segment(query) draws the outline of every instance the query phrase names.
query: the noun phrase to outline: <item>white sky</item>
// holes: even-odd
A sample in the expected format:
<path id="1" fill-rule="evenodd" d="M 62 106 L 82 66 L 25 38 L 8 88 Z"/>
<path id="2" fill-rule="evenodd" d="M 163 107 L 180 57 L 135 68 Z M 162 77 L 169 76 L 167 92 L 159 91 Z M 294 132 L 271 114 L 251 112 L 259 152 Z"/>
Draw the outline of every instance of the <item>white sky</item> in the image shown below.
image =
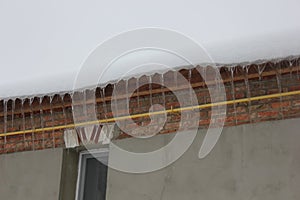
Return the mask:
<path id="1" fill-rule="evenodd" d="M 300 14 L 299 10 L 300 0 L 225 0 L 186 1 L 162 0 L 143 1 L 139 0 L 113 1 L 53 0 L 49 1 L 35 0 L 0 0 L 0 67 L 1 71 L 0 88 L 0 97 L 14 96 L 39 93 L 53 92 L 71 89 L 76 72 L 89 54 L 97 45 L 116 34 L 136 28 L 145 27 L 158 27 L 172 29 L 189 36 L 204 46 L 216 61 L 228 62 L 237 61 L 247 61 L 255 59 L 300 54 Z M 71 77 L 66 79 L 66 74 Z"/>

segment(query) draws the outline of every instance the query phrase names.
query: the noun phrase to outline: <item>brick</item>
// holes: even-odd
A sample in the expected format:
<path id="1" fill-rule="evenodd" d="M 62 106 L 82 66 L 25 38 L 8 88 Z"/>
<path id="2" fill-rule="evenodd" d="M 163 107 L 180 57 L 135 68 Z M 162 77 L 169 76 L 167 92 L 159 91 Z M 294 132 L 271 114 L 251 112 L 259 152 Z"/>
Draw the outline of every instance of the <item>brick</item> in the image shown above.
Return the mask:
<path id="1" fill-rule="evenodd" d="M 286 101 L 288 102 L 279 102 L 271 103 L 271 107 L 274 109 L 285 107 L 289 107 L 291 105 L 290 102 Z"/>
<path id="2" fill-rule="evenodd" d="M 277 111 L 266 111 L 262 112 L 258 112 L 258 117 L 260 118 L 263 117 L 261 118 L 268 117 L 272 118 L 278 116 L 279 112 Z"/>

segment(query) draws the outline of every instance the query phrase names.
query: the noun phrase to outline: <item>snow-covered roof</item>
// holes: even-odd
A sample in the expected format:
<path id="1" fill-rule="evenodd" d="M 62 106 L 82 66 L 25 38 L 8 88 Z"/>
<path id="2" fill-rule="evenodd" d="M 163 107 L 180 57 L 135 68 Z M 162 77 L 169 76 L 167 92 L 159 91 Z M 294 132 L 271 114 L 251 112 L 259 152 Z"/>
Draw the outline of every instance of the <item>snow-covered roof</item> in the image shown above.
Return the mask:
<path id="1" fill-rule="evenodd" d="M 123 31 L 139 27 L 152 26 L 176 30 L 190 37 L 203 46 L 214 62 L 229 65 L 233 63 L 252 62 L 259 60 L 266 60 L 296 55 L 300 55 L 300 26 L 297 21 L 300 17 L 298 10 L 300 2 L 291 0 L 279 1 L 266 1 L 262 2 L 257 0 L 242 3 L 232 0 L 226 1 L 208 1 L 184 3 L 184 4 L 172 1 L 156 5 L 155 1 L 150 4 L 146 3 L 142 5 L 137 1 L 132 6 L 128 4 L 115 6 L 112 2 L 104 5 L 94 2 L 89 5 L 80 1 L 72 1 L 73 5 L 63 3 L 59 6 L 41 4 L 34 0 L 24 2 L 20 1 L 18 5 L 6 2 L 0 7 L 0 22 L 2 26 L 0 34 L 0 66 L 2 77 L 0 81 L 0 98 L 43 95 L 65 91 L 71 91 L 74 87 L 74 82 L 82 64 L 91 51 L 104 40 Z M 148 51 L 122 60 L 111 71 L 106 73 L 102 80 L 102 84 L 118 79 L 126 74 L 126 78 L 138 74 L 147 74 L 162 68 L 150 67 L 131 70 L 132 65 L 148 59 L 155 64 L 155 60 L 163 60 L 167 62 L 169 67 L 175 67 L 187 65 L 179 59 L 175 59 L 168 54 Z M 64 8 L 68 8 L 70 12 L 66 13 Z M 202 60 L 198 62 L 192 64 L 200 64 Z M 165 8 L 169 8 L 167 13 Z"/>

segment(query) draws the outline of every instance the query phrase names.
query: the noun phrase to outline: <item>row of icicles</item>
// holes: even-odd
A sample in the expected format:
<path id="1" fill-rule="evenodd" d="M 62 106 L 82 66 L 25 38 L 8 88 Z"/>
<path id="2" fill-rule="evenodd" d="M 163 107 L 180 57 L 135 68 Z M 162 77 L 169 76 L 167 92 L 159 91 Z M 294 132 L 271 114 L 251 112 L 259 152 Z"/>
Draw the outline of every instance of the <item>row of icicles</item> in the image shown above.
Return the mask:
<path id="1" fill-rule="evenodd" d="M 33 130 L 36 128 L 44 128 L 44 118 L 43 101 L 46 96 L 38 98 L 39 97 L 28 97 L 21 99 L 18 98 L 14 99 L 3 99 L 3 133 L 5 134 L 10 132 L 8 127 L 14 128 L 14 121 L 16 105 L 20 105 L 19 112 L 22 117 L 22 126 L 20 127 L 22 131 L 26 130 L 26 122 L 25 118 L 26 116 L 24 108 L 26 103 L 30 111 L 30 117 L 31 129 Z M 50 108 L 50 114 L 52 122 L 54 121 L 53 112 L 53 107 L 52 107 L 54 99 L 60 98 L 58 99 L 62 104 L 62 109 L 64 118 L 67 119 L 66 112 L 66 108 L 64 104 L 65 100 L 65 92 L 64 94 L 52 96 L 48 96 L 49 100 Z M 230 77 L 231 93 L 234 101 L 235 99 L 235 92 L 234 77 L 237 72 L 238 67 L 228 67 L 224 69 L 226 69 L 228 77 Z M 152 76 L 160 75 L 161 85 L 162 90 L 165 79 L 165 74 L 155 74 L 148 77 L 149 91 L 150 99 L 150 103 L 152 106 Z M 33 107 L 33 103 L 37 101 L 39 109 L 34 110 L 39 110 L 40 120 L 40 127 L 35 127 L 34 120 Z M 250 98 L 251 97 L 251 93 L 249 85 L 248 75 L 250 66 L 245 66 L 241 68 L 245 72 L 245 77 L 244 81 L 247 88 L 247 97 Z M 104 113 L 105 118 L 107 118 L 106 114 L 105 114 L 108 110 L 106 101 L 104 99 L 107 97 L 105 87 L 100 90 L 100 95 L 103 103 Z M 140 85 L 140 78 L 136 78 L 136 86 L 137 105 L 139 105 L 139 91 L 142 85 Z M 280 80 L 281 80 L 281 75 L 280 70 L 276 69 L 276 78 L 278 87 L 280 92 L 282 91 Z M 259 65 L 256 69 L 259 76 L 260 81 L 267 64 L 264 65 Z M 191 85 L 194 74 L 195 67 L 191 69 L 187 69 L 188 71 L 187 79 Z M 298 66 L 298 60 L 289 61 L 289 65 L 291 76 L 293 72 L 292 69 L 293 66 Z M 163 89 L 162 96 L 164 107 L 165 105 L 165 93 Z M 128 89 L 129 80 L 126 80 L 125 86 L 126 84 L 125 90 Z M 178 77 L 174 76 L 174 80 L 175 87 L 177 84 L 177 78 Z M 4 144 L 8 143 L 7 142 L 7 137 L 8 136 L 4 135 Z M 76 92 L 69 96 L 73 102 L 73 97 Z M 236 117 L 236 104 L 234 104 L 234 112 Z M 55 139 L 53 135 L 53 148 L 55 145 Z M 97 88 L 90 90 L 96 93 Z M 9 114 L 10 116 L 10 124 L 9 126 L 8 119 Z M 204 70 L 204 77 L 206 73 L 205 68 L 201 68 Z M 297 69 L 297 76 L 299 80 L 299 74 Z M 8 110 L 8 105 L 10 105 L 10 110 Z M 87 90 L 83 90 L 80 92 L 84 92 Z M 251 102 L 249 102 L 250 106 L 251 109 Z M 129 103 L 127 106 L 129 110 Z M 128 98 L 126 102 L 129 102 Z M 25 141 L 25 134 L 24 139 Z"/>

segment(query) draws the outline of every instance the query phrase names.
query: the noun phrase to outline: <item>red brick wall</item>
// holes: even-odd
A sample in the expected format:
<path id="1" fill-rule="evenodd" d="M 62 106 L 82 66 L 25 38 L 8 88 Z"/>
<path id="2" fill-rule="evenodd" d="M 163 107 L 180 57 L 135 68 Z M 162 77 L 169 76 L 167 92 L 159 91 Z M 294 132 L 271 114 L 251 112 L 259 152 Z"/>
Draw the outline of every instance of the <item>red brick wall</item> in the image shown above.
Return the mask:
<path id="1" fill-rule="evenodd" d="M 300 90 L 300 73 L 299 59 L 295 59 L 291 62 L 283 61 L 276 63 L 264 63 L 257 65 L 250 65 L 246 68 L 238 66 L 234 68 L 233 79 L 232 79 L 230 70 L 224 67 L 219 69 L 222 76 L 228 100 L 245 98 L 271 94 L 283 92 L 295 91 Z M 4 112 L 4 101 L 0 101 L 0 133 L 10 132 L 27 130 L 71 124 L 73 123 L 72 108 L 72 98 L 68 93 L 63 96 L 56 95 L 52 97 L 47 96 L 40 98 L 34 98 L 31 104 L 29 99 L 25 100 L 22 107 L 22 101 L 17 98 L 14 102 L 11 100 L 7 102 L 7 113 L 6 118 Z M 277 120 L 300 117 L 300 95 L 294 95 L 278 98 L 274 98 L 254 101 L 227 106 L 227 114 L 225 126 L 232 126 L 249 123 L 256 123 L 264 121 Z M 36 150 L 50 148 L 64 147 L 63 134 L 64 129 L 55 130 L 51 130 L 34 133 L 11 135 L 13 136 L 0 137 L 0 153 L 7 153 Z M 152 103 L 163 103 L 163 92 L 164 90 L 166 109 L 175 108 L 179 106 L 177 99 L 173 93 L 164 88 L 159 85 L 144 85 L 139 90 L 139 95 L 137 99 L 136 93 L 131 97 L 129 106 L 131 114 L 143 113 L 148 111 L 150 107 L 150 93 Z M 205 104 L 210 103 L 210 99 L 208 90 L 199 73 L 194 69 L 190 80 L 188 70 L 180 70 L 180 73 L 189 80 L 197 96 L 199 104 Z M 108 85 L 105 89 L 106 96 L 104 105 L 100 94 L 101 88 L 96 89 L 97 105 L 96 109 L 98 119 L 103 119 L 106 117 L 112 117 L 110 105 L 110 95 L 112 91 L 112 86 Z M 167 116 L 167 121 L 164 127 L 160 132 L 161 134 L 173 132 L 178 129 L 180 118 L 180 113 L 174 113 Z M 210 122 L 211 108 L 200 109 L 200 115 L 199 128 L 207 128 Z M 141 125 L 147 125 L 150 119 L 149 117 L 133 119 L 135 122 Z M 172 72 L 168 72 L 165 76 L 165 81 L 174 81 Z M 116 139 L 120 139 L 129 136 L 121 132 Z M 184 86 L 179 84 L 177 89 L 185 91 Z M 135 84 L 136 79 L 130 79 L 128 84 Z M 7 121 L 5 129 L 4 121 Z M 127 124 L 128 128 L 133 124 Z M 144 77 L 139 80 L 142 82 Z M 107 112 L 104 106 L 106 104 Z M 150 88 L 153 90 L 149 93 Z"/>

